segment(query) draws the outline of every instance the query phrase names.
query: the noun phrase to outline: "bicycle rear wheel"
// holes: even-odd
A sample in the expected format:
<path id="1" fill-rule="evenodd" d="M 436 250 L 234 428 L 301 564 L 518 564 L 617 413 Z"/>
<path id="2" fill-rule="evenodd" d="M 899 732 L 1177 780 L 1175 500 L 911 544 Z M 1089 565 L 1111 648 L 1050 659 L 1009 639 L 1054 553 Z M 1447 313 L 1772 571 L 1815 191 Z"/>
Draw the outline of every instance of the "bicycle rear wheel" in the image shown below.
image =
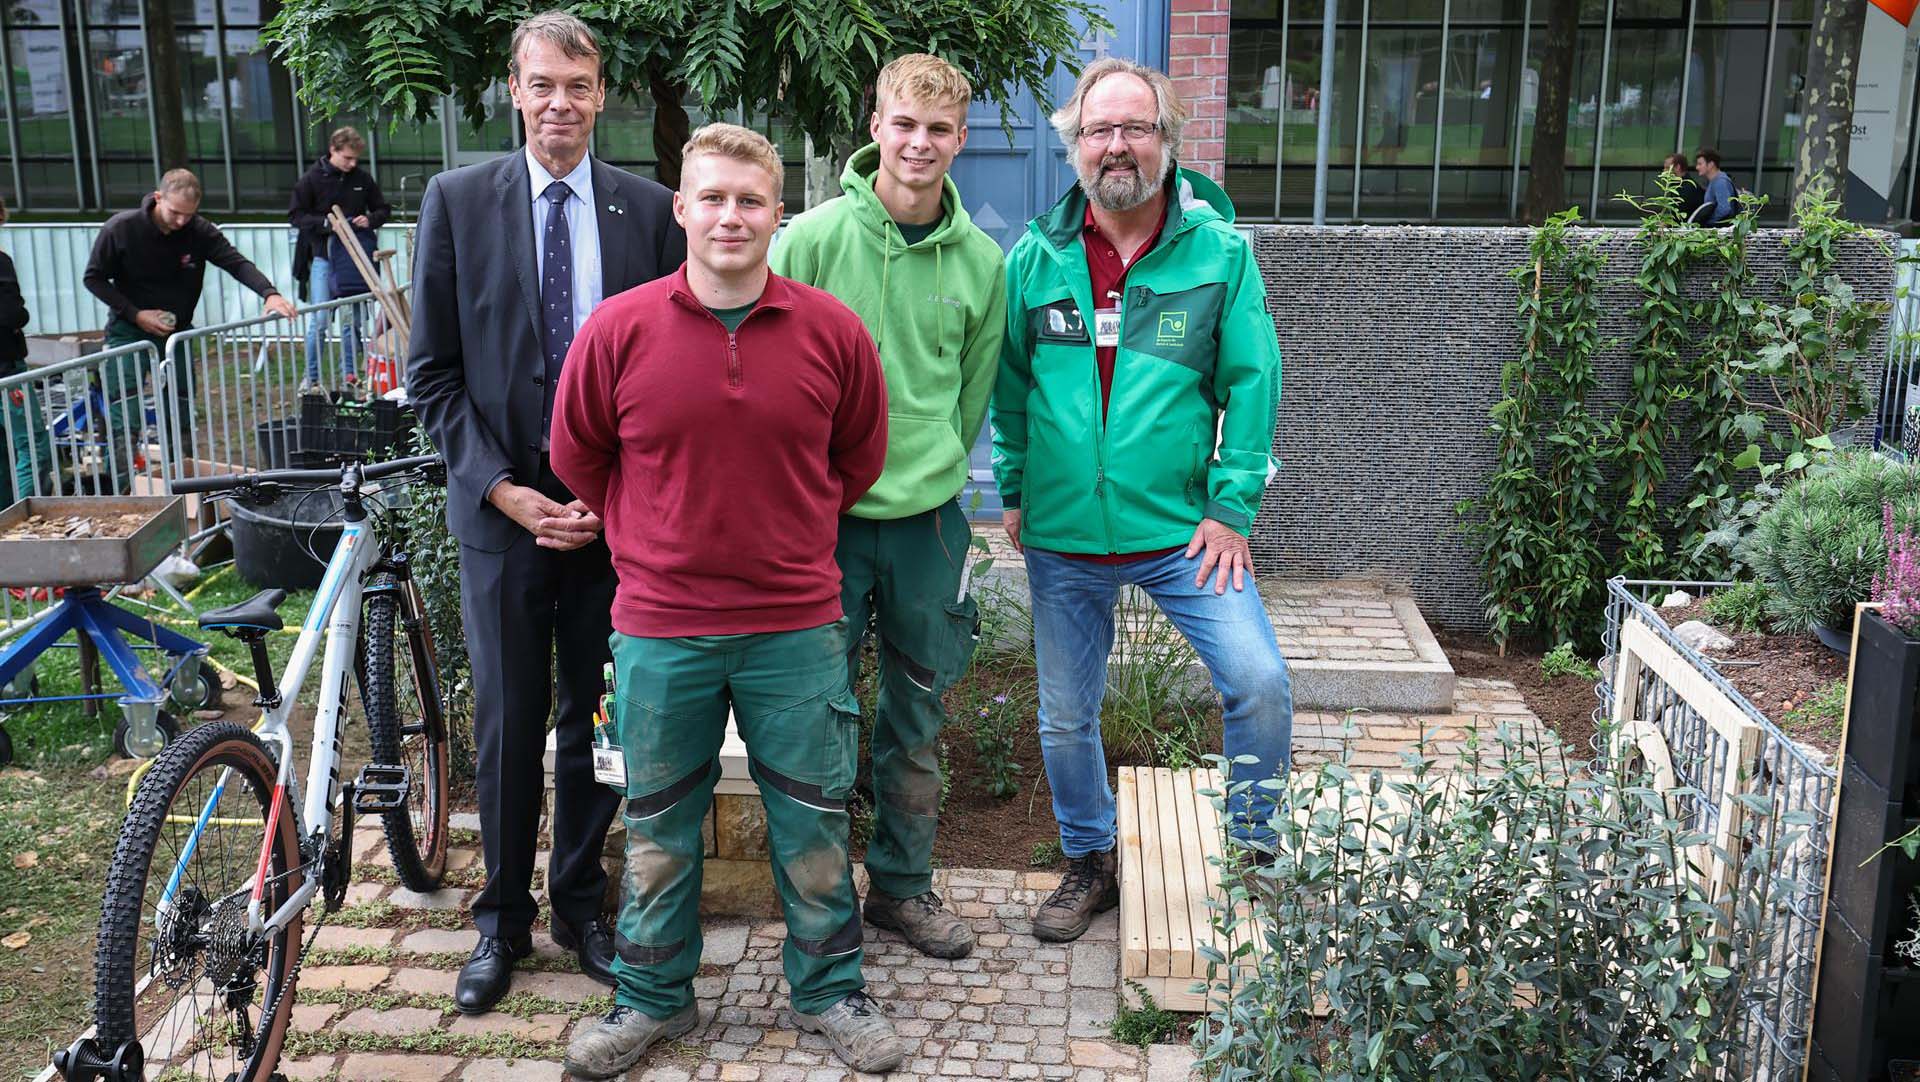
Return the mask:
<path id="1" fill-rule="evenodd" d="M 257 939 L 248 933 L 248 908 L 257 869 L 266 848 L 266 877 L 261 902 L 268 916 L 299 887 L 303 871 L 293 810 L 285 806 L 274 821 L 275 765 L 258 737 L 240 725 L 220 721 L 193 729 L 165 748 L 141 782 L 117 842 L 105 892 L 95 958 L 95 1018 L 100 1046 L 110 1054 L 127 1040 L 140 1039 L 151 1073 L 256 1082 L 267 1079 L 278 1061 L 293 1003 L 293 979 L 300 948 L 300 915 L 279 931 Z"/>
<path id="2" fill-rule="evenodd" d="M 364 604 L 366 710 L 372 756 L 376 763 L 407 766 L 412 782 L 404 808 L 382 815 L 389 848 L 398 878 L 410 890 L 426 892 L 438 889 L 444 873 L 448 848 L 449 746 L 432 643 L 417 586 L 408 578 L 392 590 L 370 589 Z"/>

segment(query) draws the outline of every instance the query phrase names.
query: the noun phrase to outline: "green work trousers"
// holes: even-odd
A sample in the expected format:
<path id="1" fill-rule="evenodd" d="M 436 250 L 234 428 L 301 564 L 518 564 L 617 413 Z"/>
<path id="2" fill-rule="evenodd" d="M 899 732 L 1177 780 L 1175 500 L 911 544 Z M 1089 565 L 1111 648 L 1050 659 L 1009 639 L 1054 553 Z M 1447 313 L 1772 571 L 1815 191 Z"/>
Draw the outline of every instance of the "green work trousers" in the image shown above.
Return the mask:
<path id="1" fill-rule="evenodd" d="M 0 450 L 4 452 L 8 468 L 0 477 L 0 509 L 40 492 L 49 493 L 48 484 L 56 472 L 51 441 L 38 395 L 32 384 L 9 387 L 0 394 L 0 411 L 4 411 L 4 418 L 0 418 L 0 432 L 5 438 Z"/>
<path id="2" fill-rule="evenodd" d="M 879 689 L 870 744 L 876 803 L 872 835 L 865 862 L 873 888 L 893 898 L 913 897 L 931 890 L 933 846 L 941 793 L 938 740 L 947 716 L 940 695 L 965 671 L 978 640 L 978 607 L 962 586 L 972 532 L 955 500 L 932 510 L 897 520 L 871 520 L 842 515 L 836 557 L 843 576 L 842 603 L 847 619 L 847 658 L 850 680 L 856 675 L 861 647 L 871 618 L 879 641 Z"/>
<path id="3" fill-rule="evenodd" d="M 104 346 L 109 349 L 144 341 L 155 345 L 151 360 L 135 355 L 118 358 L 102 367 L 100 391 L 106 400 L 106 433 L 123 484 L 139 468 L 133 460 L 145 458 L 145 448 L 141 442 L 147 427 L 143 397 L 152 380 L 157 380 L 161 363 L 165 360 L 165 340 L 147 335 L 132 324 L 116 319 L 109 321 Z M 182 368 L 174 372 L 171 401 L 156 393 L 156 431 L 151 442 L 163 445 L 172 438 L 171 425 L 178 416 L 181 446 L 173 451 L 177 460 L 191 459 L 194 425 L 191 391 L 187 384 L 189 374 Z"/>
<path id="4" fill-rule="evenodd" d="M 862 932 L 851 873 L 847 798 L 855 775 L 859 710 L 846 679 L 843 621 L 799 631 L 677 638 L 611 637 L 617 685 L 617 726 L 627 771 L 624 817 L 628 835 L 622 908 L 616 928 L 616 1002 L 663 1019 L 693 1002 L 692 981 L 703 951 L 698 919 L 703 855 L 702 828 L 720 772 L 718 760 L 730 705 L 766 810 L 773 877 L 788 929 L 782 960 L 795 1010 L 816 1014 L 861 988 Z"/>

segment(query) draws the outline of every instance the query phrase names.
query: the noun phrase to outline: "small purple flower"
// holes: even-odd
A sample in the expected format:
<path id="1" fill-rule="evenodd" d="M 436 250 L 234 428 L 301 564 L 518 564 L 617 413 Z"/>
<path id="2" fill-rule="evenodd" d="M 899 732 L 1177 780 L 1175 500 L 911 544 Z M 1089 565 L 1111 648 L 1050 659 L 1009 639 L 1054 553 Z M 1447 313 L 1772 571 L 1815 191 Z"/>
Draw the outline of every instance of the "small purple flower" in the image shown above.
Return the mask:
<path id="1" fill-rule="evenodd" d="M 993 703 L 1004 705 L 1008 701 L 1008 697 L 1004 694 L 993 696 Z"/>

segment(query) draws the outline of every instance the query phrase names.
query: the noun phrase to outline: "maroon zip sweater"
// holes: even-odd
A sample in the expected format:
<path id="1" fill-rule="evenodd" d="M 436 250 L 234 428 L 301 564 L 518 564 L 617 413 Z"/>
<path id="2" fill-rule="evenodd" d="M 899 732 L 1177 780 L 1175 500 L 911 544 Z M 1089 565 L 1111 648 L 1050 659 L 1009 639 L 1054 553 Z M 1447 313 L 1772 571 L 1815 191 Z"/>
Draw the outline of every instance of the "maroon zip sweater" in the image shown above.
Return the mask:
<path id="1" fill-rule="evenodd" d="M 770 632 L 812 628 L 841 618 L 840 573 L 835 559 L 838 519 L 880 476 L 887 446 L 885 379 L 873 341 L 858 316 L 827 292 L 772 274 L 755 308 L 732 333 L 692 294 L 684 268 L 603 301 L 576 336 L 563 366 L 550 435 L 553 471 L 601 518 L 619 580 L 611 621 L 620 633 L 647 638 Z"/>

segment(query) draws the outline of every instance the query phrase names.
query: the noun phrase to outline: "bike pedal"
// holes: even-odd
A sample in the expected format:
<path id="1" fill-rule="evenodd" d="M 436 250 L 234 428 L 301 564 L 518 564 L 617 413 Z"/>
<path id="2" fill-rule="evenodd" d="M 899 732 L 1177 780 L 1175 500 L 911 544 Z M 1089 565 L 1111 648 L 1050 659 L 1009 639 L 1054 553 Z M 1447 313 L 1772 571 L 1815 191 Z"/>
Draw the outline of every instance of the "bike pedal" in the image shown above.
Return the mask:
<path id="1" fill-rule="evenodd" d="M 368 764 L 363 766 L 354 783 L 353 806 L 356 814 L 364 815 L 382 814 L 404 810 L 411 787 L 411 770 L 404 765 Z"/>

